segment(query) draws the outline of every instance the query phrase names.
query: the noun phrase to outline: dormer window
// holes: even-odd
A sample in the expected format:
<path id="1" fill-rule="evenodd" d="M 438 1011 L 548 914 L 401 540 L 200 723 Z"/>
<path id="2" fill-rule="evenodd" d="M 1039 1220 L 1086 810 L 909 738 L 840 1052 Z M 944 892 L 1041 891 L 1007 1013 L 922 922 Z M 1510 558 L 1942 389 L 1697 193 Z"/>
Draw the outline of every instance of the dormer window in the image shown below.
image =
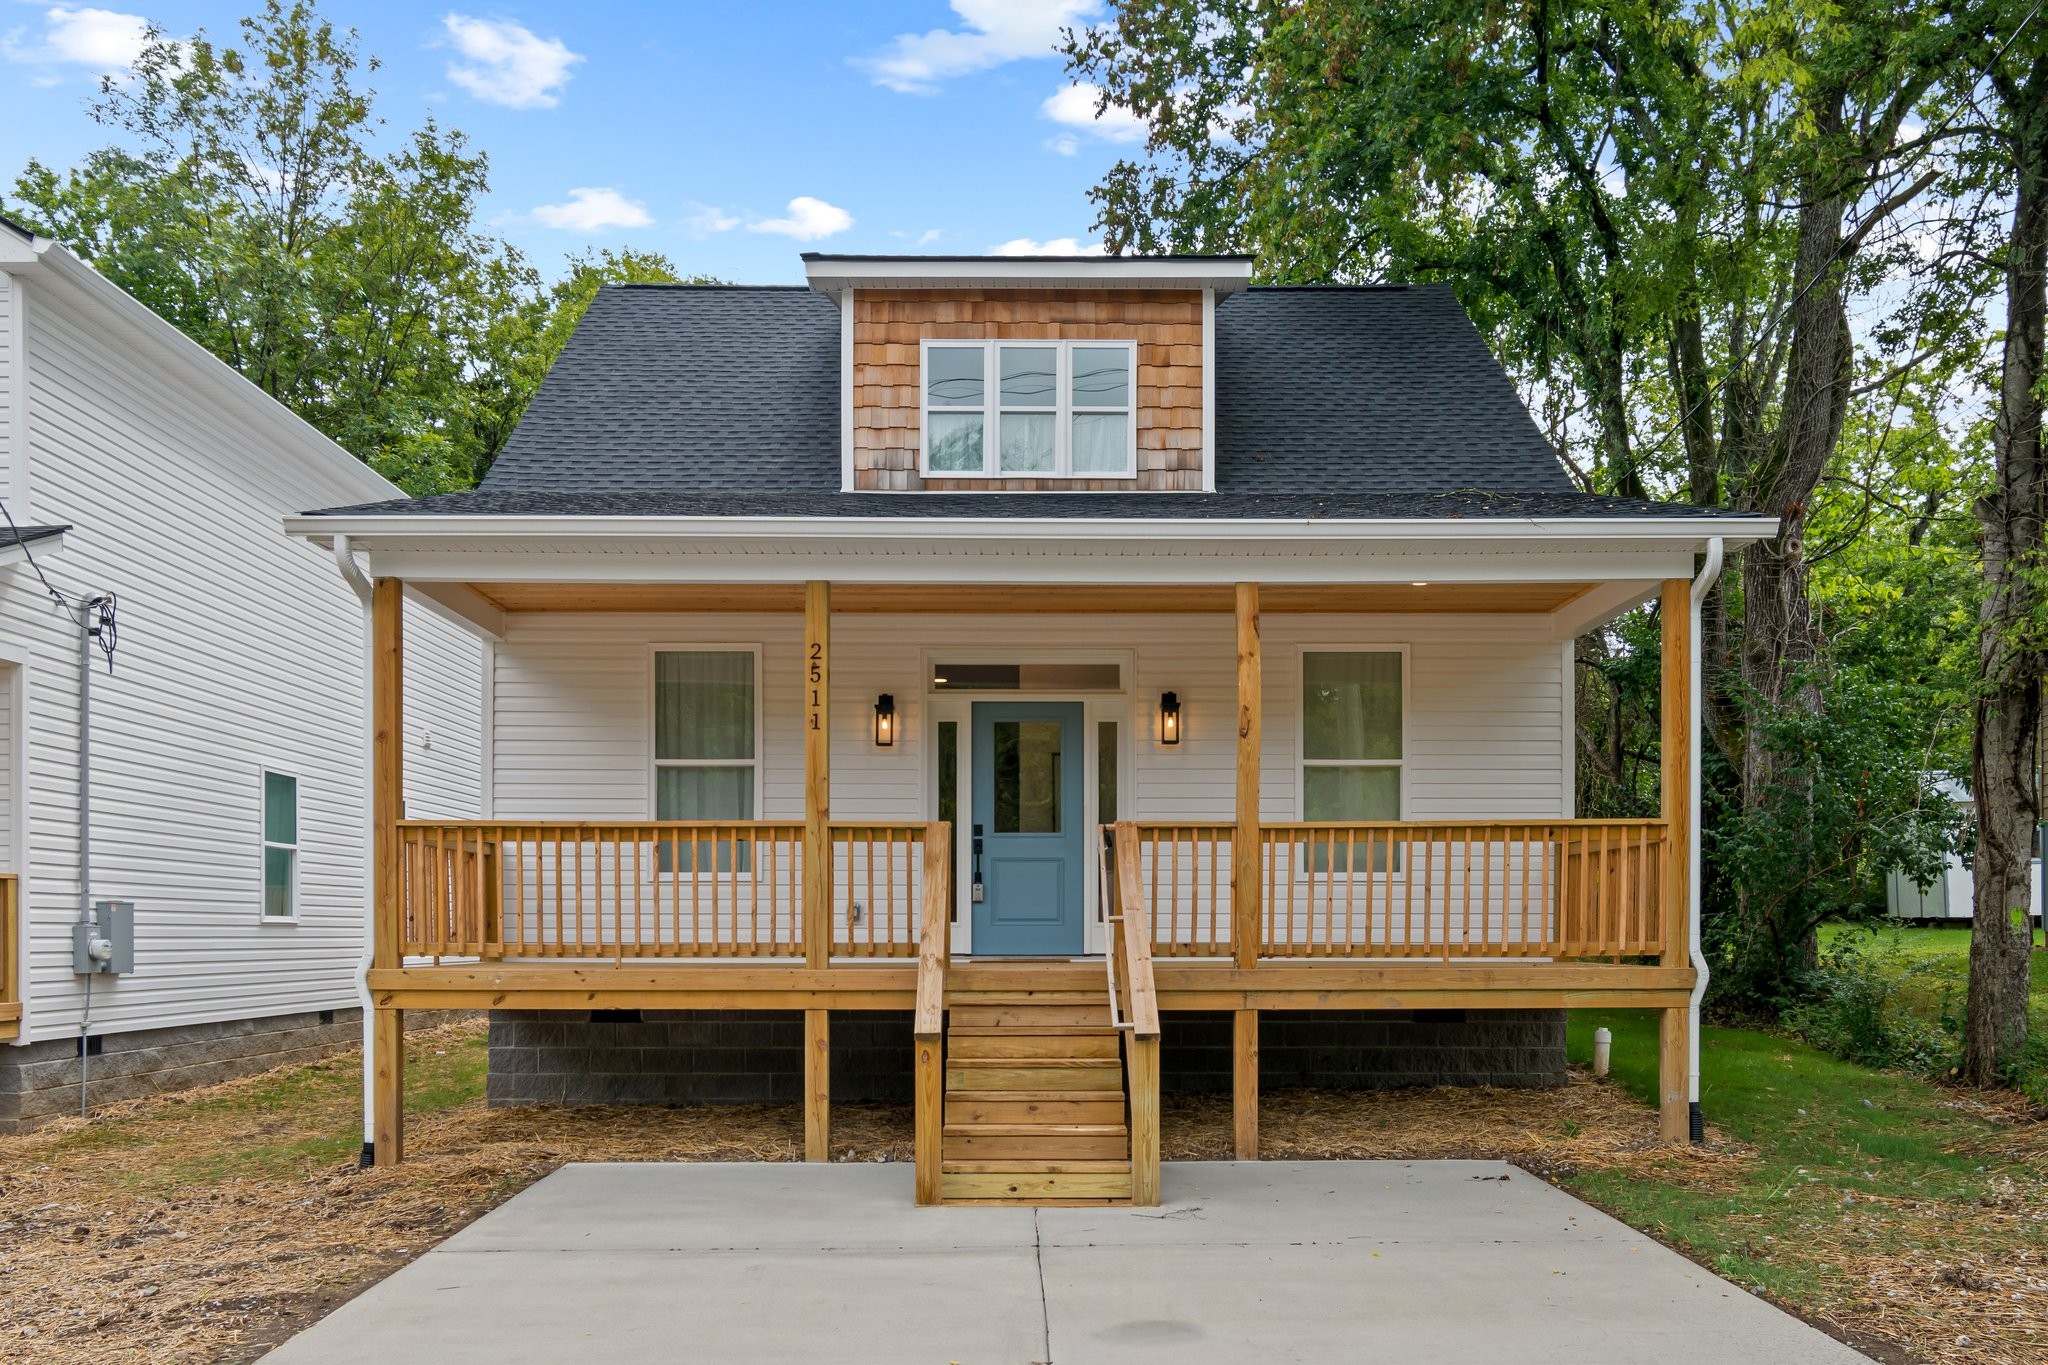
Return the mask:
<path id="1" fill-rule="evenodd" d="M 935 477 L 1034 477 L 1126 478 L 1135 476 L 1135 342 L 1021 341 L 969 342 L 927 340 L 922 344 L 922 473 Z"/>

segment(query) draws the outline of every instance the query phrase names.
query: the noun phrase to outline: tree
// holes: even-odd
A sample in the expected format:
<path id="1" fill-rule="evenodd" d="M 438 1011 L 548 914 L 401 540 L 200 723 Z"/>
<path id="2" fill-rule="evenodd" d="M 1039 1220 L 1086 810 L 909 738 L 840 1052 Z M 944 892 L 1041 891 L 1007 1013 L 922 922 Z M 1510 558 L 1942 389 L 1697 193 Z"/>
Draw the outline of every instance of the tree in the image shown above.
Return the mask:
<path id="1" fill-rule="evenodd" d="M 374 150 L 373 94 L 357 85 L 378 63 L 358 57 L 354 32 L 338 31 L 308 4 L 269 0 L 262 12 L 241 22 L 238 44 L 218 44 L 203 34 L 180 44 L 154 32 L 129 78 L 106 80 L 93 114 L 133 145 L 104 149 L 64 175 L 32 160 L 15 185 L 16 213 L 63 243 L 321 430 L 415 494 L 470 486 L 508 425 L 500 399 L 517 389 L 493 374 L 515 362 L 498 321 L 531 303 L 539 280 L 512 250 L 474 225 L 489 167 L 461 136 L 428 120 L 382 156 Z"/>
<path id="2" fill-rule="evenodd" d="M 1929 102 L 1962 41 L 1941 4 L 1863 0 L 1818 9 L 1769 0 L 1719 4 L 1546 0 L 1504 9 L 1481 0 L 1314 0 L 1278 9 L 1217 9 L 1194 0 L 1132 0 L 1112 24 L 1067 37 L 1070 68 L 1150 129 L 1144 160 L 1118 164 L 1095 190 L 1100 224 L 1112 249 L 1253 250 L 1263 277 L 1291 281 L 1440 279 L 1450 283 L 1516 377 L 1579 482 L 1601 491 L 1731 505 L 1780 518 L 1781 534 L 1745 552 L 1707 608 L 1708 722 L 1748 812 L 1785 799 L 1787 775 L 1766 732 L 1786 705 L 1817 716 L 1828 676 L 1811 610 L 1805 523 L 1863 385 L 1973 342 L 1973 271 L 1920 260 L 1915 230 L 1944 182 L 1911 118 Z M 1814 945 L 1804 912 L 1771 924 L 1778 898 L 1751 899 L 1737 878 L 1739 901 L 1711 912 L 1764 917 L 1760 931 L 1725 936 L 1751 954 L 1717 979 L 1774 999 Z M 1631 801 L 1635 783 L 1620 770 L 1633 720 L 1625 703 L 1607 725 L 1606 788 Z M 1629 676 L 1580 652 L 1606 687 Z"/>
<path id="3" fill-rule="evenodd" d="M 1993 429 L 1996 481 L 1975 506 L 1982 529 L 1984 587 L 1972 769 L 1978 833 L 1963 1076 L 1976 1085 L 1996 1084 L 2026 1045 L 2028 1031 L 2030 863 L 2041 811 L 2036 770 L 2041 739 L 2044 663 L 2048 663 L 2048 555 L 2044 555 L 2044 498 L 2048 498 L 2048 466 L 2041 447 L 2045 381 L 2044 323 L 2048 323 L 2048 44 L 2016 44 L 2018 14 L 1995 4 L 1980 18 L 1990 56 L 1983 69 L 1996 105 L 1983 156 L 2009 169 L 2013 216 L 2003 255 L 2005 329 Z"/>

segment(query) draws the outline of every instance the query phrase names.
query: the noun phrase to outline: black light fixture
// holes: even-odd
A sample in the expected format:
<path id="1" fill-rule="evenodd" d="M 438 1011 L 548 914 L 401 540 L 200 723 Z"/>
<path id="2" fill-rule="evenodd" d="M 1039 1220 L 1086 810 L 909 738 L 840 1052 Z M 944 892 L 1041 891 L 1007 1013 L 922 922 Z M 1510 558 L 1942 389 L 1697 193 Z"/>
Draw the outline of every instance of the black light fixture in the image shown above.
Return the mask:
<path id="1" fill-rule="evenodd" d="M 891 747 L 895 743 L 896 731 L 896 710 L 893 694 L 878 694 L 874 708 L 874 741 L 877 747 Z"/>
<path id="2" fill-rule="evenodd" d="M 1171 746 L 1180 744 L 1182 714 L 1179 700 L 1176 692 L 1168 691 L 1161 695 L 1159 713 L 1159 739 L 1161 744 Z"/>

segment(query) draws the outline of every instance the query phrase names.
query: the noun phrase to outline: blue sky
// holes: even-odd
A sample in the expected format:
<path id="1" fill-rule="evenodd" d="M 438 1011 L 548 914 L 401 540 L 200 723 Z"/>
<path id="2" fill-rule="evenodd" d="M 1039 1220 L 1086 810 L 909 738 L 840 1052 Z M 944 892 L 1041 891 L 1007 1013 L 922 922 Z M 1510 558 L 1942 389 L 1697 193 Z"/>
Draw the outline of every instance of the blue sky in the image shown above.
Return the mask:
<path id="1" fill-rule="evenodd" d="M 483 218 L 551 275 L 575 249 L 627 245 L 666 252 L 680 268 L 749 283 L 800 282 L 799 251 L 978 253 L 1092 246 L 1090 186 L 1132 144 L 1133 124 L 1093 119 L 1090 92 L 1071 86 L 1053 47 L 1061 25 L 1102 21 L 1107 7 L 1098 0 L 880 0 L 861 3 L 630 4 L 460 3 L 444 8 L 353 0 L 325 0 L 320 9 L 386 64 L 372 79 L 380 113 L 394 131 L 412 128 L 430 112 L 490 154 L 492 190 Z M 0 179 L 8 184 L 30 156 L 62 168 L 109 138 L 86 111 L 101 72 L 118 72 L 132 55 L 144 19 L 179 37 L 200 29 L 225 39 L 254 1 L 106 0 L 97 5 L 0 0 Z"/>

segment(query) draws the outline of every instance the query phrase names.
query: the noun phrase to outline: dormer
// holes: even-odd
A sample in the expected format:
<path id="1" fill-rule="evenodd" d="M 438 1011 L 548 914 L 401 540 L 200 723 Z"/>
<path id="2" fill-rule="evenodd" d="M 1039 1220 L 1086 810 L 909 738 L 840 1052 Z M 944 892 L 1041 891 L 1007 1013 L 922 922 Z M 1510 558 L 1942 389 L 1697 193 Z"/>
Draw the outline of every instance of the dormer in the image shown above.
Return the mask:
<path id="1" fill-rule="evenodd" d="M 841 491 L 1213 491 L 1215 487 L 1214 350 L 1216 300 L 1248 285 L 1250 257 L 1048 258 L 804 255 L 808 283 L 837 300 L 841 318 Z"/>

